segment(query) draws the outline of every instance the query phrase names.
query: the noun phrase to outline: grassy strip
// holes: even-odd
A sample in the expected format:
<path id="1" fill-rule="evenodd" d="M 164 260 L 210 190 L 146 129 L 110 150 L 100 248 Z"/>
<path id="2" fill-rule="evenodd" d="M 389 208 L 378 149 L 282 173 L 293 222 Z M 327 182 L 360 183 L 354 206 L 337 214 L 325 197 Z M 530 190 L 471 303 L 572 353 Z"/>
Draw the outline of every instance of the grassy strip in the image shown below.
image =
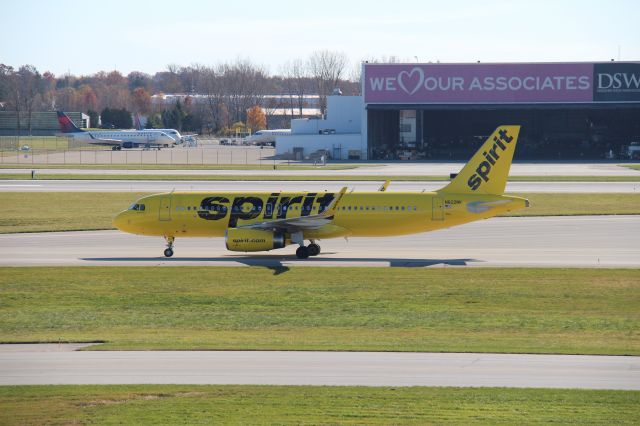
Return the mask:
<path id="1" fill-rule="evenodd" d="M 640 165 L 626 165 L 623 167 L 626 167 L 631 169 L 640 171 Z"/>
<path id="2" fill-rule="evenodd" d="M 115 192 L 98 193 L 92 192 L 0 192 L 0 233 L 112 229 L 112 219 L 116 214 L 129 206 L 132 202 L 146 194 L 130 192 L 119 193 Z M 531 202 L 531 208 L 513 213 L 518 216 L 630 214 L 640 214 L 640 194 L 613 193 L 597 194 L 555 194 L 536 193 L 532 194 L 514 194 L 528 198 Z"/>
<path id="3" fill-rule="evenodd" d="M 481 269 L 351 268 L 289 268 L 275 272 L 266 268 L 148 267 L 45 267 L 39 268 L 0 268 L 0 342 L 41 341 L 107 341 L 99 349 L 205 349 L 407 351 L 640 355 L 640 270 L 550 269 Z"/>
<path id="4" fill-rule="evenodd" d="M 200 181 L 377 181 L 382 182 L 387 179 L 394 181 L 449 181 L 449 176 L 426 176 L 422 175 L 402 176 L 360 175 L 303 175 L 299 176 L 283 175 L 247 175 L 243 174 L 231 175 L 195 175 L 191 174 L 177 175 L 155 174 L 146 175 L 88 174 L 66 174 L 36 173 L 36 179 L 45 180 L 150 180 L 158 181 L 169 180 Z M 640 175 L 638 176 L 509 176 L 509 182 L 640 182 Z M 18 180 L 31 179 L 31 173 L 22 173 L 0 174 L 0 180 Z M 310 166 L 306 168 L 300 167 L 296 169 L 285 169 L 283 165 L 277 170 L 321 170 Z"/>
<path id="5" fill-rule="evenodd" d="M 140 425 L 179 424 L 434 424 L 454 423 L 459 424 L 608 424 L 625 425 L 637 424 L 637 408 L 640 401 L 640 392 L 623 391 L 486 388 L 429 388 L 425 387 L 393 388 L 287 386 L 215 386 L 130 385 L 126 386 L 34 386 L 0 387 L 0 424 L 136 424 Z"/>
<path id="6" fill-rule="evenodd" d="M 640 193 L 589 193 L 585 194 L 575 193 L 533 193 L 529 194 L 519 193 L 509 195 L 516 195 L 529 199 L 531 207 L 508 214 L 508 216 L 559 216 L 582 215 L 607 215 L 630 214 L 640 214 Z"/>
<path id="7" fill-rule="evenodd" d="M 0 192 L 0 233 L 61 231 L 80 230 L 113 229 L 112 220 L 117 213 L 125 209 L 135 200 L 146 194 L 142 193 L 110 193 L 66 192 L 40 192 L 28 193 Z"/>

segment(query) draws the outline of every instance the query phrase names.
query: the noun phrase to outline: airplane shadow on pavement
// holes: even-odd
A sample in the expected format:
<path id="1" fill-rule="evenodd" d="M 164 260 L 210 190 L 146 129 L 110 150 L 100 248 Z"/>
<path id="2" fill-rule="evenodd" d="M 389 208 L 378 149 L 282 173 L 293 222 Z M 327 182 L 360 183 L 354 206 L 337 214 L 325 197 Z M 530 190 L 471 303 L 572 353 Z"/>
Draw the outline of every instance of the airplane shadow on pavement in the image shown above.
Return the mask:
<path id="1" fill-rule="evenodd" d="M 390 258 L 362 257 L 348 258 L 319 256 L 303 260 L 297 259 L 295 255 L 285 256 L 278 255 L 244 256 L 233 255 L 221 257 L 174 257 L 170 258 L 162 257 L 117 257 L 81 258 L 80 260 L 91 262 L 117 262 L 124 264 L 138 262 L 160 262 L 177 265 L 184 263 L 198 262 L 203 266 L 226 266 L 215 264 L 220 263 L 234 262 L 248 266 L 259 266 L 274 270 L 274 276 L 288 271 L 291 266 L 323 266 L 328 263 L 335 263 L 344 266 L 363 266 L 359 264 L 381 263 L 381 265 L 366 265 L 370 266 L 383 266 L 387 265 L 391 267 L 426 267 L 439 265 L 446 266 L 467 266 L 471 263 L 479 263 L 484 261 L 476 259 L 431 259 L 409 258 Z M 325 256 L 333 253 L 324 253 Z"/>

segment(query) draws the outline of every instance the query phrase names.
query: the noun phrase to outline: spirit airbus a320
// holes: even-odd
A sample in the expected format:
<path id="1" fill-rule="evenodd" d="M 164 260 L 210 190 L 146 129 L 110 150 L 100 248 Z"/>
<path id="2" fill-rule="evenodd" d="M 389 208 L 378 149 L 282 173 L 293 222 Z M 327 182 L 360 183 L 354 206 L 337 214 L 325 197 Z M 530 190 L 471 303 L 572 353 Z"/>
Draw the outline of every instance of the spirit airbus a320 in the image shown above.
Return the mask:
<path id="1" fill-rule="evenodd" d="M 255 252 L 284 248 L 289 245 L 298 245 L 296 256 L 302 259 L 320 254 L 319 240 L 340 237 L 374 237 L 403 235 L 437 230 L 492 217 L 499 214 L 528 207 L 529 201 L 523 198 L 503 195 L 518 136 L 520 126 L 504 125 L 498 127 L 472 158 L 449 184 L 435 192 L 388 192 L 385 185 L 378 192 L 348 192 L 346 187 L 338 192 L 172 192 L 147 196 L 138 200 L 114 219 L 115 226 L 122 231 L 147 236 L 163 236 L 168 244 L 163 255 L 172 257 L 175 237 L 224 237 L 228 251 Z"/>

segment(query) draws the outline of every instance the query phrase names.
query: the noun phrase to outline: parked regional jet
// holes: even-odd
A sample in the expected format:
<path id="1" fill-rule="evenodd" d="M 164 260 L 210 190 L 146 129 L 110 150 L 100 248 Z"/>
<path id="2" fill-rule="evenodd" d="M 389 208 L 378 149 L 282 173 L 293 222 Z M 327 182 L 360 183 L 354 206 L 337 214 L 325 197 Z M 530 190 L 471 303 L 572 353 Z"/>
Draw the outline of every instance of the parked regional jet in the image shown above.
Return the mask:
<path id="1" fill-rule="evenodd" d="M 110 130 L 86 131 L 78 128 L 64 112 L 58 111 L 57 114 L 61 132 L 63 136 L 71 138 L 78 141 L 96 145 L 112 146 L 112 150 L 121 150 L 122 148 L 147 147 L 154 147 L 159 148 L 173 146 L 177 142 L 172 137 L 163 132 L 140 131 L 134 130 Z"/>
<path id="2" fill-rule="evenodd" d="M 275 146 L 276 136 L 284 135 L 287 136 L 291 134 L 291 129 L 275 129 L 271 130 L 258 130 L 253 134 L 243 139 L 243 143 L 247 145 L 268 145 Z"/>
<path id="3" fill-rule="evenodd" d="M 151 132 L 162 133 L 166 134 L 175 140 L 176 144 L 182 143 L 186 138 L 190 137 L 197 136 L 196 134 L 188 135 L 181 135 L 179 131 L 175 129 L 144 129 L 141 123 L 140 117 L 137 113 L 134 118 L 135 129 L 139 131 Z"/>
<path id="4" fill-rule="evenodd" d="M 140 235 L 163 236 L 168 244 L 164 256 L 173 256 L 173 245 L 176 237 L 225 237 L 227 250 L 245 252 L 266 251 L 297 243 L 296 257 L 303 259 L 321 253 L 317 240 L 339 237 L 368 237 L 391 236 L 425 232 L 454 226 L 495 216 L 499 214 L 528 207 L 530 202 L 523 198 L 503 195 L 520 128 L 514 125 L 499 126 L 449 185 L 435 192 L 389 192 L 385 183 L 378 192 L 348 192 L 346 187 L 337 193 L 329 192 L 262 192 L 250 193 L 228 192 L 170 192 L 143 197 L 115 217 L 114 224 L 119 230 Z"/>

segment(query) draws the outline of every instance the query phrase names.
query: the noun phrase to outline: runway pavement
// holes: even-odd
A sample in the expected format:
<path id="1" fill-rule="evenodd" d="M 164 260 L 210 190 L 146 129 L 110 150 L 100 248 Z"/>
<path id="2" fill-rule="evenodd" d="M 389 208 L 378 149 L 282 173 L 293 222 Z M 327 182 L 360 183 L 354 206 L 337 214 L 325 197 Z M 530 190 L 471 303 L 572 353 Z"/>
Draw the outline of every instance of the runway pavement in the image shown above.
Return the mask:
<path id="1" fill-rule="evenodd" d="M 72 352 L 51 348 L 43 350 L 22 345 L 0 345 L 0 385 L 71 384 L 240 384 L 273 385 L 406 386 L 506 387 L 607 389 L 640 390 L 640 357 L 451 353 L 294 352 L 226 351 L 174 351 Z"/>
<path id="2" fill-rule="evenodd" d="M 353 164 L 358 167 L 349 169 L 333 170 L 319 166 L 311 170 L 284 170 L 280 169 L 252 170 L 199 170 L 191 169 L 187 166 L 181 170 L 119 170 L 74 168 L 71 164 L 65 169 L 52 168 L 48 169 L 38 169 L 37 173 L 50 174 L 129 174 L 142 175 L 146 174 L 183 175 L 187 174 L 198 175 L 254 175 L 297 176 L 322 175 L 333 176 L 337 175 L 362 176 L 411 176 L 447 176 L 451 173 L 458 173 L 465 163 L 459 162 L 428 162 L 418 163 L 396 162 L 390 163 L 365 162 Z M 515 176 L 640 176 L 640 171 L 627 168 L 624 164 L 606 163 L 520 163 L 516 162 L 511 165 L 510 175 Z M 19 169 L 0 169 L 0 174 L 25 173 L 25 168 Z M 260 163 L 256 161 L 249 163 L 255 165 L 272 165 L 271 161 L 266 159 Z M 312 166 L 310 163 L 291 162 L 292 165 Z M 200 165 L 200 162 L 194 161 L 193 165 Z M 208 163 L 214 168 L 215 163 Z M 281 160 L 277 164 L 283 164 Z M 235 162 L 240 165 L 245 164 Z"/>
<path id="3" fill-rule="evenodd" d="M 222 238 L 176 238 L 174 258 L 166 259 L 162 255 L 165 244 L 161 237 L 141 237 L 114 231 L 8 234 L 0 235 L 0 244 L 3 248 L 0 266 L 68 265 L 131 266 L 176 266 L 195 265 L 218 266 L 241 266 L 246 265 L 279 268 L 291 266 L 357 266 L 426 267 L 430 266 L 491 267 L 608 267 L 639 268 L 640 264 L 640 216 L 577 216 L 569 217 L 494 218 L 457 227 L 427 233 L 401 237 L 333 239 L 321 241 L 322 253 L 318 256 L 303 261 L 295 258 L 295 246 L 269 252 L 247 253 L 228 252 Z"/>
<path id="4" fill-rule="evenodd" d="M 0 180 L 0 192 L 143 192 L 196 191 L 242 191 L 247 192 L 270 191 L 336 191 L 346 186 L 357 191 L 376 191 L 384 181 L 375 181 L 170 181 L 85 180 Z M 640 193 L 640 182 L 509 182 L 506 189 L 509 193 Z M 395 181 L 390 184 L 388 191 L 435 191 L 445 186 L 449 181 L 409 182 Z"/>

